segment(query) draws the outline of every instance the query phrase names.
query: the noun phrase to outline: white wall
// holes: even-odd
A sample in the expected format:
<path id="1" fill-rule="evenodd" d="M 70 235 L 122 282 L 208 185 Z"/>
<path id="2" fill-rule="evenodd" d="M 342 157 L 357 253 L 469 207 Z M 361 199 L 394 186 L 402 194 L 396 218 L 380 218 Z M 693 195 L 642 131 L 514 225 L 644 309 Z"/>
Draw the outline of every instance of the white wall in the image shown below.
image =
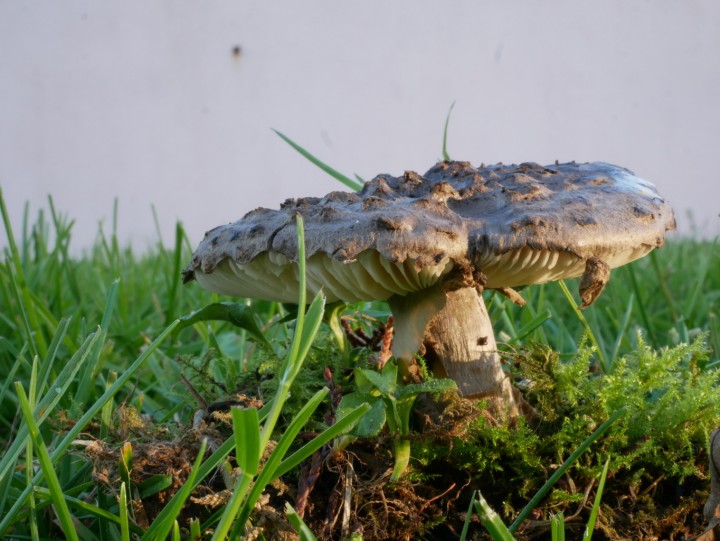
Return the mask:
<path id="1" fill-rule="evenodd" d="M 156 239 L 150 206 L 157 208 L 166 242 L 170 242 L 175 220 L 182 220 L 195 243 L 209 227 L 233 220 L 256 206 L 275 207 L 287 197 L 322 194 L 342 187 L 304 160 L 269 130 L 281 130 L 342 171 L 370 178 L 379 172 L 426 171 L 440 155 L 443 123 L 451 102 L 457 102 L 450 125 L 449 149 L 453 158 L 479 162 L 607 161 L 626 166 L 654 183 L 675 206 L 681 231 L 692 231 L 685 212 L 691 211 L 707 235 L 719 232 L 720 184 L 714 164 L 720 145 L 720 3 L 713 0 L 496 1 L 291 1 L 17 2 L 0 0 L 0 183 L 17 229 L 25 200 L 35 212 L 52 193 L 57 208 L 76 219 L 74 249 L 90 245 L 101 219 L 109 230 L 114 196 L 120 197 L 120 236 L 141 249 Z"/>

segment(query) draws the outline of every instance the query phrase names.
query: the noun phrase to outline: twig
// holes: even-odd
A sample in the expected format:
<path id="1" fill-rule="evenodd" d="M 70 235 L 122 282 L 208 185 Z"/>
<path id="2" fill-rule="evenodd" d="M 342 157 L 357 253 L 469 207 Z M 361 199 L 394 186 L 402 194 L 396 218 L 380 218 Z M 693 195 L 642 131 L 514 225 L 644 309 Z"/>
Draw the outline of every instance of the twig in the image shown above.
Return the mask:
<path id="1" fill-rule="evenodd" d="M 197 392 L 192 384 L 181 371 L 180 376 L 183 383 L 190 393 L 191 393 L 198 403 L 201 409 L 208 410 L 208 405 L 205 399 Z"/>
<path id="2" fill-rule="evenodd" d="M 419 509 L 417 514 L 421 514 L 432 502 L 441 498 L 447 494 L 456 487 L 456 483 L 452 483 L 448 489 L 442 493 L 430 499 L 423 503 L 423 504 Z"/>
<path id="3" fill-rule="evenodd" d="M 354 471 L 351 460 L 346 461 L 345 477 L 345 481 L 343 505 L 343 516 L 341 526 L 342 539 L 348 538 L 350 534 L 351 502 L 353 483 Z"/>

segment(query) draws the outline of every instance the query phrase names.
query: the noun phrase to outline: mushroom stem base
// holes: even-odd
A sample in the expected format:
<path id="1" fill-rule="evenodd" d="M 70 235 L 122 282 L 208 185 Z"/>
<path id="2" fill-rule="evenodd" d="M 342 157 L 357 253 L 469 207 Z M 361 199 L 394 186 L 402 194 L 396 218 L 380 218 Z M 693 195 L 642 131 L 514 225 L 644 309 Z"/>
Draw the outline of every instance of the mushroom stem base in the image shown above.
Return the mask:
<path id="1" fill-rule="evenodd" d="M 441 377 L 449 377 L 456 381 L 461 395 L 467 398 L 476 398 L 486 400 L 490 411 L 495 417 L 509 421 L 516 419 L 519 415 L 519 408 L 509 379 L 503 371 L 490 319 L 482 297 L 474 287 L 467 287 L 446 293 L 446 304 L 431 320 L 425 330 L 424 341 L 426 356 L 434 373 Z"/>

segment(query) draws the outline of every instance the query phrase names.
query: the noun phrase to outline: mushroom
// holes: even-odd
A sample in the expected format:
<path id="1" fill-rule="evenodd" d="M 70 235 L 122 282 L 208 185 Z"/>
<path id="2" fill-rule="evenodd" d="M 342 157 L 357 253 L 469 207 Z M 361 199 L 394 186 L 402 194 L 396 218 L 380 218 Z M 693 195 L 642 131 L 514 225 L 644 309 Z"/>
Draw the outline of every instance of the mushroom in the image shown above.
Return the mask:
<path id="1" fill-rule="evenodd" d="M 544 167 L 534 163 L 473 167 L 467 162 L 436 163 L 424 176 L 410 171 L 399 177 L 380 174 L 356 193 L 333 192 L 321 198 L 289 199 L 277 210 L 258 208 L 234 223 L 211 229 L 197 248 L 182 276 L 185 282 L 196 279 L 202 287 L 223 294 L 286 302 L 298 301 L 297 248 L 294 216 L 301 213 L 305 224 L 307 288 L 313 296 L 321 288 L 329 301 L 387 301 L 394 317 L 393 353 L 408 376 L 416 352 L 426 354 L 435 373 L 456 380 L 461 395 L 486 399 L 491 410 L 504 419 L 518 416 L 518 401 L 501 365 L 491 324 L 480 292 L 492 288 L 521 304 L 525 303 L 513 287 L 580 276 L 580 294 L 584 308 L 597 299 L 609 278 L 610 270 L 643 256 L 663 244 L 665 232 L 675 228 L 673 212 L 651 184 L 623 168 L 604 163 L 567 163 Z"/>

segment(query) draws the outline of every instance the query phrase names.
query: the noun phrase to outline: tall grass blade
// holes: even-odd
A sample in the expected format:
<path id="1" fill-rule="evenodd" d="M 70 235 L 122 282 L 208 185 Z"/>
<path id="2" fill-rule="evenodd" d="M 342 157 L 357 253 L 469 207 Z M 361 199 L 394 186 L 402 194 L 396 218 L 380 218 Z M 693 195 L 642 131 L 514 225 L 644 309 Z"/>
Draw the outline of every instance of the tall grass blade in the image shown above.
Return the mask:
<path id="1" fill-rule="evenodd" d="M 541 327 L 544 323 L 552 317 L 551 313 L 547 309 L 541 313 L 537 315 L 531 320 L 515 331 L 515 336 L 508 343 L 519 343 L 525 339 L 537 329 Z"/>
<path id="2" fill-rule="evenodd" d="M 317 539 L 309 528 L 291 505 L 286 502 L 285 507 L 285 512 L 288 519 L 298 534 L 301 541 L 317 541 Z"/>
<path id="3" fill-rule="evenodd" d="M 595 441 L 606 432 L 619 417 L 625 412 L 626 408 L 621 408 L 616 412 L 590 435 L 581 445 L 576 448 L 560 467 L 551 476 L 536 494 L 534 495 L 509 528 L 511 532 L 515 532 L 532 511 L 540 502 L 553 485 L 562 477 L 568 469 L 590 446 Z"/>
<path id="4" fill-rule="evenodd" d="M 173 482 L 173 475 L 156 474 L 140 483 L 137 488 L 139 497 L 142 498 L 147 498 L 164 490 L 172 486 Z"/>
<path id="5" fill-rule="evenodd" d="M 165 314 L 165 320 L 166 324 L 176 318 L 176 309 L 178 294 L 178 288 L 181 282 L 180 278 L 182 269 L 183 243 L 184 231 L 180 222 L 176 222 L 175 243 L 173 252 L 172 271 L 169 277 L 169 289 L 167 297 L 167 304 Z"/>
<path id="6" fill-rule="evenodd" d="M 126 484 L 123 480 L 121 484 L 119 496 L 119 510 L 121 533 L 121 541 L 130 541 L 130 534 L 129 519 L 127 501 L 127 493 Z"/>
<path id="7" fill-rule="evenodd" d="M 101 411 L 101 420 L 100 437 L 103 441 L 108 435 L 112 426 L 112 415 L 114 411 L 114 398 L 110 398 L 103 407 Z M 105 392 L 113 385 L 117 379 L 117 372 L 113 371 L 108 374 L 105 388 Z"/>
<path id="8" fill-rule="evenodd" d="M 248 474 L 253 476 L 257 473 L 262 451 L 260 445 L 260 430 L 258 413 L 256 409 L 252 408 L 232 408 L 231 412 L 233 424 L 233 429 L 235 441 L 235 451 L 236 461 L 239 468 Z"/>
<path id="9" fill-rule="evenodd" d="M 25 479 L 27 484 L 31 484 L 34 467 L 34 459 L 33 438 L 28 438 L 26 443 L 25 458 Z M 36 356 L 32 362 L 30 382 L 29 388 L 28 411 L 32 410 L 34 406 L 36 396 L 37 376 L 37 370 L 38 360 Z M 33 540 L 39 540 L 39 532 L 35 500 L 34 494 L 31 494 L 29 500 L 30 532 Z"/>
<path id="10" fill-rule="evenodd" d="M 196 476 L 192 478 L 188 478 L 183 485 L 183 490 L 186 486 L 191 491 L 204 479 L 209 475 L 217 470 L 235 446 L 235 442 L 234 437 L 230 437 L 224 442 L 200 465 Z M 171 505 L 175 505 L 174 501 L 182 499 L 183 495 L 177 492 L 171 499 L 156 518 L 156 521 L 168 517 L 170 512 L 166 511 Z"/>
<path id="11" fill-rule="evenodd" d="M 499 515 L 491 507 L 478 490 L 475 502 L 476 511 L 483 525 L 491 536 L 494 541 L 514 541 L 513 533 L 503 522 Z"/>
<path id="12" fill-rule="evenodd" d="M 552 541 L 565 541 L 565 529 L 564 516 L 562 512 L 551 515 L 551 537 Z"/>
<path id="13" fill-rule="evenodd" d="M 66 335 L 70 321 L 70 318 L 63 318 L 59 322 L 52 339 L 45 357 L 40 367 L 40 372 L 38 376 L 38 388 L 42 390 L 46 387 L 47 381 L 50 375 L 52 367 L 54 366 L 58 349 Z"/>
<path id="14" fill-rule="evenodd" d="M 631 293 L 627 301 L 627 306 L 619 327 L 613 347 L 613 349 L 610 358 L 610 364 L 609 369 L 612 370 L 619 355 L 620 348 L 628 327 L 632 313 L 632 309 L 634 304 L 634 294 Z"/>
<path id="15" fill-rule="evenodd" d="M 32 301 L 30 291 L 27 284 L 20 256 L 14 236 L 3 194 L 0 186 L 0 212 L 2 216 L 13 266 L 8 265 L 9 274 L 18 305 L 22 315 L 24 325 L 27 335 L 26 337 L 34 354 L 43 357 L 47 349 L 44 337 L 41 331 L 38 318 L 35 312 L 35 305 Z"/>
<path id="16" fill-rule="evenodd" d="M 363 185 L 355 181 L 329 166 L 317 158 L 312 154 L 285 135 L 277 130 L 273 129 L 273 131 L 300 154 L 322 170 L 354 191 L 359 191 Z"/>
<path id="17" fill-rule="evenodd" d="M 202 537 L 200 523 L 199 519 L 190 519 L 190 541 L 201 541 Z"/>
<path id="18" fill-rule="evenodd" d="M 718 316 L 714 313 L 709 313 L 708 316 L 708 325 L 709 329 L 710 343 L 712 349 L 716 354 L 720 354 L 720 326 L 718 323 Z"/>
<path id="19" fill-rule="evenodd" d="M 71 237 L 71 231 L 75 221 L 65 224 L 56 210 L 52 196 L 48 196 L 48 202 L 55 231 L 56 241 L 56 251 L 62 271 L 57 273 L 58 287 L 58 295 L 64 286 L 70 291 L 72 297 L 76 303 L 80 303 L 82 298 L 81 289 L 77 277 L 70 264 L 69 248 Z"/>
<path id="20" fill-rule="evenodd" d="M 448 111 L 445 122 L 444 127 L 443 133 L 442 154 L 444 161 L 451 161 L 451 158 L 447 150 L 447 140 L 449 123 L 452 111 L 455 105 L 455 101 L 453 101 Z"/>
<path id="21" fill-rule="evenodd" d="M 68 506 L 83 512 L 85 514 L 110 523 L 117 524 L 119 527 L 121 523 L 121 517 L 113 513 L 108 510 L 89 503 L 84 500 L 65 494 L 64 498 Z M 35 489 L 35 493 L 40 498 L 47 500 L 52 501 L 51 493 L 47 488 L 38 486 Z M 142 534 L 142 529 L 130 521 L 128 525 L 133 534 Z"/>
<path id="22" fill-rule="evenodd" d="M 583 538 L 583 541 L 591 541 L 592 536 L 599 511 L 602 495 L 604 488 L 610 462 L 609 457 L 605 463 L 600 479 L 597 491 L 590 516 L 587 523 Z"/>
<path id="23" fill-rule="evenodd" d="M 217 448 L 202 464 L 199 469 L 197 477 L 195 478 L 193 488 L 202 480 L 217 469 L 235 447 L 235 441 L 234 437 L 230 437 Z M 259 417 L 261 421 L 266 417 L 268 408 L 266 404 L 259 411 Z"/>
<path id="24" fill-rule="evenodd" d="M 469 505 L 465 515 L 465 518 L 459 539 L 459 541 L 466 541 L 467 536 L 472 518 L 473 510 L 475 506 L 477 493 L 473 492 Z"/>
<path id="25" fill-rule="evenodd" d="M 0 476 L 0 517 L 7 504 L 10 491 L 11 483 L 13 479 L 12 475 L 7 475 L 4 477 Z M 5 400 L 6 392 L 11 382 L 15 381 L 15 374 L 21 363 L 17 362 L 14 364 L 0 393 L 0 404 Z M 10 470 L 14 470 L 19 456 L 19 453 L 17 456 L 8 458 L 4 457 L 0 462 Z M 26 436 L 25 440 L 30 440 Z"/>
<path id="26" fill-rule="evenodd" d="M 71 516 L 61 487 L 50 456 L 40 433 L 39 427 L 34 418 L 28 398 L 20 382 L 16 382 L 15 386 L 23 415 L 39 459 L 40 466 L 45 475 L 59 522 L 67 539 L 71 541 L 80 541 Z"/>
<path id="27" fill-rule="evenodd" d="M 133 467 L 133 451 L 131 441 L 124 442 L 120 451 L 120 458 L 118 468 L 121 481 L 131 490 L 131 475 Z"/>
<path id="28" fill-rule="evenodd" d="M 605 374 L 609 372 L 609 367 L 607 363 L 606 357 L 601 346 L 587 320 L 577 304 L 567 286 L 563 280 L 559 280 L 558 283 L 562 291 L 576 316 L 580 321 L 590 342 L 596 349 L 596 350 L 600 364 Z"/>
<path id="29" fill-rule="evenodd" d="M 302 215 L 297 215 L 296 220 L 298 253 L 299 281 L 298 311 L 291 345 L 280 369 L 279 385 L 272 402 L 260 436 L 260 450 L 266 449 L 283 407 L 293 381 L 300 369 L 322 321 L 324 310 L 324 298 L 321 292 L 316 295 L 306 313 L 306 271 L 304 232 Z M 296 435 L 328 392 L 326 387 L 313 396 L 295 416 L 271 454 L 246 498 L 245 490 L 249 485 L 249 475 L 242 474 L 234 492 L 224 511 L 213 536 L 214 540 L 224 539 L 229 533 L 231 538 L 240 537 L 251 512 L 264 487 L 270 482 L 273 474 Z"/>
<path id="30" fill-rule="evenodd" d="M 353 427 L 366 412 L 370 411 L 371 407 L 369 403 L 363 403 L 321 433 L 294 453 L 282 461 L 274 473 L 274 478 L 278 478 L 294 468 L 324 446 L 335 438 L 352 429 Z"/>
<path id="31" fill-rule="evenodd" d="M 655 327 L 652 323 L 645 307 L 646 303 L 642 295 L 633 265 L 627 265 L 627 271 L 629 274 L 634 295 L 637 299 L 637 304 L 639 312 L 643 325 L 647 332 L 648 338 L 653 347 L 657 347 L 658 343 L 655 331 Z"/>
<path id="32" fill-rule="evenodd" d="M 97 343 L 91 351 L 89 362 L 85 365 L 81 375 L 74 401 L 79 405 L 83 405 L 89 400 L 91 395 L 95 388 L 95 383 L 102 367 L 102 349 L 104 341 Z M 110 325 L 110 321 L 116 304 L 119 287 L 119 279 L 115 279 L 112 283 L 106 296 L 106 301 L 101 324 L 101 328 L 105 337 Z"/>
<path id="33" fill-rule="evenodd" d="M 650 252 L 649 257 L 652 267 L 656 275 L 660 290 L 671 312 L 672 318 L 675 319 L 679 318 L 681 313 L 677 308 L 671 292 L 664 274 L 661 270 L 659 265 L 657 252 L 653 250 Z M 694 304 L 694 298 L 698 291 L 698 287 L 703 283 L 705 273 L 707 270 L 706 264 L 708 260 L 707 258 L 702 260 L 704 268 L 699 279 L 695 283 L 693 294 L 690 296 L 691 302 L 689 303 Z"/>

